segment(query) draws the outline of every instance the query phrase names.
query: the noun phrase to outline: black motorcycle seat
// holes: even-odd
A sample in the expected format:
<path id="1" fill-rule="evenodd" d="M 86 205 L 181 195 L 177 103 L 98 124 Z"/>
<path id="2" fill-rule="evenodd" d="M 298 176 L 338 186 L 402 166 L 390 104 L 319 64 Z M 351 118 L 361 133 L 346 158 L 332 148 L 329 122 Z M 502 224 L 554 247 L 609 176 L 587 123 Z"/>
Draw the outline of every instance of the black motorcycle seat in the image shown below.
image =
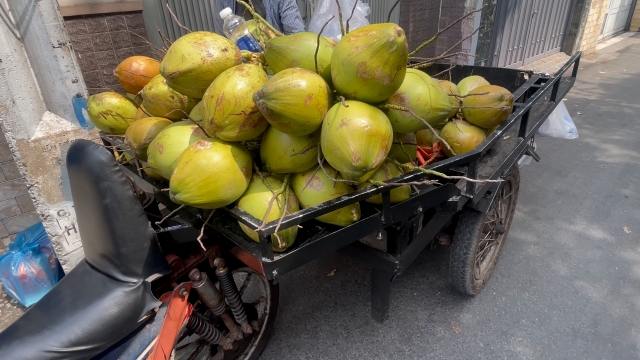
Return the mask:
<path id="1" fill-rule="evenodd" d="M 124 173 L 108 150 L 98 144 L 85 140 L 77 140 L 68 151 L 67 164 L 73 200 L 85 258 L 48 293 L 19 319 L 0 334 L 0 359 L 22 360 L 59 359 L 72 360 L 89 359 L 99 354 L 139 327 L 144 316 L 161 304 L 151 293 L 149 277 L 168 274 L 169 269 L 150 224 Z"/>
<path id="2" fill-rule="evenodd" d="M 140 326 L 140 321 L 148 311 L 161 304 L 152 295 L 147 282 L 143 281 L 137 283 L 121 282 L 103 274 L 83 260 L 48 293 L 19 319 L 0 334 L 0 358 L 15 360 L 49 360 L 57 359 L 71 360 L 90 359 L 99 354 L 126 336 Z"/>

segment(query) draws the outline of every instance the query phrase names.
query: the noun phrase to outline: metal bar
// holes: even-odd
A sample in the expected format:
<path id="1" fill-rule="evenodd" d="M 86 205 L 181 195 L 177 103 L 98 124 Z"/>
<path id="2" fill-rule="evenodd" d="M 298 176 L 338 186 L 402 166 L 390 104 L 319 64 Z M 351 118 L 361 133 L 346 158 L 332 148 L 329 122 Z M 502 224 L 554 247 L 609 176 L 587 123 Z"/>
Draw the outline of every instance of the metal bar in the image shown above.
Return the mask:
<path id="1" fill-rule="evenodd" d="M 451 220 L 456 213 L 457 212 L 452 212 L 440 210 L 434 215 L 424 227 L 422 232 L 417 235 L 403 253 L 398 258 L 399 264 L 401 269 L 399 274 L 406 270 L 425 248 L 435 237 Z"/>
<path id="2" fill-rule="evenodd" d="M 525 138 L 526 137 L 528 122 L 530 113 L 530 109 L 526 112 L 524 113 L 521 119 L 521 122 L 518 136 L 521 138 Z"/>
<path id="3" fill-rule="evenodd" d="M 371 271 L 371 315 L 374 320 L 379 323 L 383 323 L 388 318 L 391 293 L 391 286 L 396 274 L 385 270 L 373 267 Z"/>
<path id="4" fill-rule="evenodd" d="M 340 249 L 340 252 L 373 266 L 373 267 L 391 272 L 396 272 L 399 268 L 399 262 L 396 258 L 389 254 L 366 245 L 360 242 L 355 242 L 350 245 Z"/>

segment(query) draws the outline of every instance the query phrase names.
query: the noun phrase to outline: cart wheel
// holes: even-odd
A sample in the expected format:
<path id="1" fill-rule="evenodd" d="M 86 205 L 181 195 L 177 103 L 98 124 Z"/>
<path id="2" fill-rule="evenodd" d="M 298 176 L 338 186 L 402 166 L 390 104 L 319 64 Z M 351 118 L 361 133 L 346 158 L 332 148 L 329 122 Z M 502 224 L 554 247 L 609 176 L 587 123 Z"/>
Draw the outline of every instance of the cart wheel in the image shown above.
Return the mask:
<path id="1" fill-rule="evenodd" d="M 207 346 L 208 344 L 199 340 L 200 336 L 196 335 L 179 343 L 172 355 L 174 360 L 257 360 L 268 343 L 276 318 L 279 301 L 279 286 L 269 281 L 262 275 L 250 268 L 245 267 L 233 270 L 232 274 L 254 332 L 236 343 L 233 350 L 224 351 L 216 345 Z"/>
<path id="2" fill-rule="evenodd" d="M 497 197 L 486 215 L 476 210 L 467 208 L 461 212 L 455 232 L 450 257 L 450 274 L 453 285 L 460 293 L 471 296 L 477 295 L 483 288 L 489 280 L 495 268 L 508 234 L 515 211 L 519 189 L 520 176 L 518 167 L 514 166 L 498 190 Z"/>
<path id="3" fill-rule="evenodd" d="M 252 325 L 255 329 L 250 342 L 243 350 L 234 354 L 226 354 L 225 359 L 250 360 L 257 360 L 265 348 L 269 340 L 276 319 L 279 301 L 279 285 L 268 280 L 256 271 L 248 267 L 244 267 L 233 271 L 233 276 L 250 320 L 257 319 L 257 321 L 252 321 Z"/>

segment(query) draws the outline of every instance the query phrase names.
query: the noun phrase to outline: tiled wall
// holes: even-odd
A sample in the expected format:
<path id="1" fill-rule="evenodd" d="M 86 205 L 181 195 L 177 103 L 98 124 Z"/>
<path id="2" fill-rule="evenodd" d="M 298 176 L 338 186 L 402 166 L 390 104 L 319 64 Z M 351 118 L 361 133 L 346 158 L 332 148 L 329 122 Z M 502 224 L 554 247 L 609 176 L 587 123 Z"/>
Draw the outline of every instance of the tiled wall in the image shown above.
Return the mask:
<path id="1" fill-rule="evenodd" d="M 585 55 L 595 52 L 599 37 L 601 33 L 604 20 L 604 16 L 607 11 L 609 0 L 592 0 L 583 33 L 580 49 Z"/>
<path id="2" fill-rule="evenodd" d="M 129 12 L 68 17 L 64 19 L 66 28 L 80 65 L 84 79 L 90 94 L 111 90 L 124 92 L 113 75 L 113 71 L 122 60 L 133 55 L 142 55 L 152 57 L 151 49 L 145 41 L 147 34 L 141 12 Z"/>
<path id="3" fill-rule="evenodd" d="M 39 216 L 28 193 L 26 184 L 17 167 L 4 135 L 0 129 L 0 240 L 0 254 L 6 253 L 8 244 L 15 238 L 15 234 L 41 221 Z"/>
<path id="4" fill-rule="evenodd" d="M 640 2 L 638 2 L 635 9 L 633 14 L 632 16 L 632 20 L 630 26 L 630 31 L 636 32 L 640 32 Z"/>

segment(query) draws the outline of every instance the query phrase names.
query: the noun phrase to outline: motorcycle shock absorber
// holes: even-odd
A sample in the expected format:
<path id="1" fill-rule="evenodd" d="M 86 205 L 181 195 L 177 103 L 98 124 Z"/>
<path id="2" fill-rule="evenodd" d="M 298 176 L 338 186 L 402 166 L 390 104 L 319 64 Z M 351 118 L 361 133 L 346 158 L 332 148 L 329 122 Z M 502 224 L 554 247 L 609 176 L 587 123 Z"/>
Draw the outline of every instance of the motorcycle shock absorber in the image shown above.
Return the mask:
<path id="1" fill-rule="evenodd" d="M 211 343 L 219 344 L 224 350 L 229 350 L 233 349 L 233 341 L 225 336 L 216 328 L 206 320 L 194 313 L 189 319 L 187 323 L 187 328 L 192 331 L 196 334 L 201 336 L 201 338 Z"/>
<path id="2" fill-rule="evenodd" d="M 253 330 L 248 322 L 246 313 L 236 285 L 234 281 L 229 273 L 229 269 L 222 258 L 217 258 L 213 261 L 216 268 L 216 275 L 218 278 L 220 284 L 220 288 L 231 309 L 236 321 L 240 324 L 242 331 L 246 334 L 251 334 Z"/>
<path id="3" fill-rule="evenodd" d="M 214 316 L 218 316 L 221 318 L 232 335 L 234 339 L 239 340 L 243 339 L 243 333 L 236 325 L 231 317 L 226 311 L 227 308 L 223 296 L 213 283 L 208 277 L 206 273 L 201 272 L 196 268 L 192 269 L 188 275 L 192 282 L 192 288 L 196 290 L 202 303 L 210 309 Z"/>

